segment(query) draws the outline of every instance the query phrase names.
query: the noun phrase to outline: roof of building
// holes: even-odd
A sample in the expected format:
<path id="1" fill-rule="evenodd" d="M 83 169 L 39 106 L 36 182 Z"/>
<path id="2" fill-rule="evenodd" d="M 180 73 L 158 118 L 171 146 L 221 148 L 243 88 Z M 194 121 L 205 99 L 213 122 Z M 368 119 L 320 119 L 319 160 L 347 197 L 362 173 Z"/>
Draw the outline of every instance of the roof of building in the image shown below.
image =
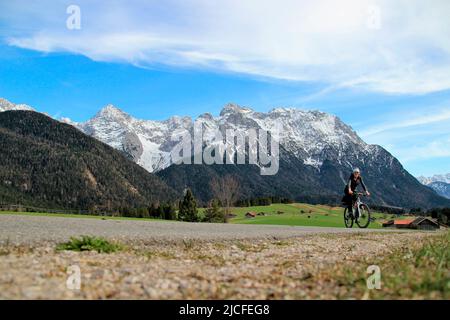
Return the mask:
<path id="1" fill-rule="evenodd" d="M 436 225 L 437 226 L 439 226 L 439 223 L 432 219 L 427 217 L 419 217 L 415 219 L 412 223 L 414 225 L 418 225 L 424 221 L 428 221 Z"/>
<path id="2" fill-rule="evenodd" d="M 397 225 L 408 225 L 412 223 L 412 222 L 416 220 L 412 219 L 403 219 L 401 220 L 394 220 L 394 224 Z"/>

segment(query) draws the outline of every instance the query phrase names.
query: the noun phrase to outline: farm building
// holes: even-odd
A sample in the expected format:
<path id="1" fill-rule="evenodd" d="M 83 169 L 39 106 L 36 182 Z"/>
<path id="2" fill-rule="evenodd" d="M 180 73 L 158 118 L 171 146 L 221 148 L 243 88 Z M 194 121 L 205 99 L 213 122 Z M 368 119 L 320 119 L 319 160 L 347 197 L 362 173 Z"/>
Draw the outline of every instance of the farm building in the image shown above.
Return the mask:
<path id="1" fill-rule="evenodd" d="M 437 222 L 430 218 L 426 217 L 420 217 L 413 219 L 391 220 L 387 221 L 382 224 L 383 227 L 386 227 L 402 229 L 409 229 L 430 230 L 434 230 L 439 229 L 439 225 Z"/>
<path id="2" fill-rule="evenodd" d="M 411 225 L 413 229 L 426 230 L 434 230 L 439 229 L 440 226 L 439 225 L 435 220 L 425 217 L 419 217 L 412 222 Z"/>
<path id="3" fill-rule="evenodd" d="M 412 223 L 415 220 L 413 219 L 404 219 L 400 220 L 394 220 L 394 225 L 395 227 L 400 229 L 405 228 L 410 228 Z"/>
<path id="4" fill-rule="evenodd" d="M 256 212 L 247 212 L 245 216 L 247 218 L 255 218 L 257 216 Z"/>

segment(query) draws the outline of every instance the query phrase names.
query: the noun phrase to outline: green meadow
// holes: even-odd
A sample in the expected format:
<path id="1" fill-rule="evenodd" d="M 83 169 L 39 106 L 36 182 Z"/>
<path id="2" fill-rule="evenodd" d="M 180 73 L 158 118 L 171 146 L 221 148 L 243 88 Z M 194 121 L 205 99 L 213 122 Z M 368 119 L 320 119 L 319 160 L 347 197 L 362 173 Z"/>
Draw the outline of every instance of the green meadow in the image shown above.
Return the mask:
<path id="1" fill-rule="evenodd" d="M 297 226 L 309 226 L 332 227 L 344 227 L 343 213 L 344 209 L 340 207 L 334 207 L 323 205 L 314 205 L 299 203 L 291 204 L 273 204 L 269 206 L 261 206 L 237 208 L 233 208 L 231 212 L 237 216 L 231 219 L 229 223 L 252 224 L 286 225 Z M 386 219 L 397 218 L 402 218 L 393 215 L 376 212 L 372 212 L 372 217 L 376 219 L 370 224 L 369 228 L 382 228 L 381 221 Z M 257 216 L 254 218 L 248 218 L 244 216 L 248 211 L 259 213 L 265 213 L 265 216 Z M 357 227 L 355 223 L 354 228 Z"/>

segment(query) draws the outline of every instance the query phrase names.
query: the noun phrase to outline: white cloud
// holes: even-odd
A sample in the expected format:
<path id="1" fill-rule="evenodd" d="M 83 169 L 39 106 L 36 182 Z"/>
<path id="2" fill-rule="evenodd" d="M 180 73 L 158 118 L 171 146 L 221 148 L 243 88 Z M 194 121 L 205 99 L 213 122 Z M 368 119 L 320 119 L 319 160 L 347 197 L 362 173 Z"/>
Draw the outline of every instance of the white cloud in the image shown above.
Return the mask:
<path id="1" fill-rule="evenodd" d="M 450 89 L 450 2 L 446 0 L 402 0 L 398 1 L 376 0 L 310 1 L 288 0 L 221 0 L 158 1 L 106 2 L 102 5 L 88 1 L 78 1 L 82 11 L 82 31 L 65 31 L 65 8 L 61 4 L 71 4 L 66 1 L 60 1 L 57 7 L 53 1 L 39 0 L 45 5 L 28 7 L 27 16 L 22 18 L 20 8 L 25 5 L 19 1 L 6 6 L 10 17 L 7 21 L 13 30 L 18 21 L 30 25 L 27 32 L 14 32 L 8 39 L 10 45 L 46 52 L 65 51 L 82 54 L 95 60 L 128 62 L 141 66 L 162 63 L 167 65 L 206 68 L 283 79 L 325 82 L 332 86 L 360 87 L 371 90 L 392 93 L 425 93 Z M 380 10 L 380 29 L 370 28 L 374 6 Z"/>
<path id="2" fill-rule="evenodd" d="M 387 149 L 404 164 L 416 163 L 438 158 L 445 158 L 450 157 L 450 108 L 447 103 L 438 108 L 422 107 L 420 112 L 412 108 L 405 110 L 398 110 L 394 112 L 383 114 L 384 119 L 377 124 L 375 120 L 373 126 L 365 130 L 360 131 L 360 135 L 369 143 L 375 143 L 381 145 Z"/>
<path id="3" fill-rule="evenodd" d="M 361 136 L 366 138 L 375 135 L 379 135 L 383 133 L 392 131 L 396 131 L 407 128 L 412 127 L 427 125 L 432 125 L 436 123 L 443 122 L 450 123 L 450 107 L 446 107 L 441 109 L 431 109 L 423 108 L 424 110 L 421 114 L 409 116 L 409 114 L 395 115 L 390 115 L 390 119 L 383 123 L 379 123 L 376 125 L 361 132 Z M 442 132 L 440 128 L 439 127 L 439 132 Z"/>
<path id="4" fill-rule="evenodd" d="M 437 140 L 421 145 L 417 145 L 409 146 L 406 148 L 399 148 L 396 150 L 396 154 L 404 163 L 408 163 L 414 161 L 420 160 L 437 158 L 450 157 L 450 139 L 446 138 L 447 139 Z"/>

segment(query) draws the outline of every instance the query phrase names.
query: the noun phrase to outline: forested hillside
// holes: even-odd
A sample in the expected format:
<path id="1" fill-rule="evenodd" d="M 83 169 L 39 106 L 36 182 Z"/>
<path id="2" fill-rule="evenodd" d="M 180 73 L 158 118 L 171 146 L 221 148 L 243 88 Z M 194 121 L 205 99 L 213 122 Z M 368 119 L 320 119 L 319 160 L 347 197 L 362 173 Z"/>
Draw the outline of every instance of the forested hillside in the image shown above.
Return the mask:
<path id="1" fill-rule="evenodd" d="M 0 113 L 0 203 L 9 203 L 49 207 L 83 209 L 91 210 L 97 208 L 112 210 L 123 207 L 135 208 L 149 205 L 155 203 L 176 200 L 176 192 L 157 177 L 149 173 L 144 169 L 126 158 L 122 153 L 97 140 L 86 135 L 70 125 L 61 123 L 42 114 L 31 111 L 9 111 Z"/>

